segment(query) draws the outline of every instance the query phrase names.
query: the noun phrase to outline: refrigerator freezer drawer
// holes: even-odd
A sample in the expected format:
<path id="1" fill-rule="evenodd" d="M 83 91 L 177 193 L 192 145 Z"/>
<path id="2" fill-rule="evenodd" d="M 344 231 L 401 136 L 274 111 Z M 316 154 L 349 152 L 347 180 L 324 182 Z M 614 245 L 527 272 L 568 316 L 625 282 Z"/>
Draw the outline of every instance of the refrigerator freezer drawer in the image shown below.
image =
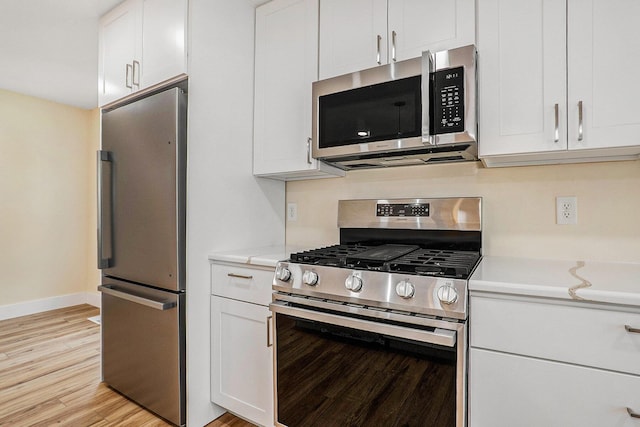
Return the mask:
<path id="1" fill-rule="evenodd" d="M 102 365 L 103 381 L 113 388 L 165 419 L 177 425 L 185 425 L 185 390 L 184 377 L 185 363 L 184 310 L 185 294 L 167 292 L 103 277 L 102 294 Z"/>

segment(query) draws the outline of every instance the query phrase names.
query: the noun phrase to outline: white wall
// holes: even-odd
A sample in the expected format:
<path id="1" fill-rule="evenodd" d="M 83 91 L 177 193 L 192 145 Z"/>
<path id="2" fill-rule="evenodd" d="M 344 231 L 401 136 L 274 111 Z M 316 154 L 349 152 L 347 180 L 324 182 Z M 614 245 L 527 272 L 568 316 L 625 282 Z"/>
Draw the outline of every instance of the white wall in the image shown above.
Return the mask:
<path id="1" fill-rule="evenodd" d="M 70 302 L 81 302 L 86 290 L 98 283 L 90 283 L 95 272 L 95 243 L 91 251 L 91 242 L 95 242 L 95 172 L 93 168 L 98 141 L 98 135 L 94 125 L 97 111 L 84 110 L 7 91 L 0 90 L 0 190 L 0 308 L 8 308 L 11 315 L 27 314 L 22 309 L 30 310 L 28 304 L 38 300 L 37 309 L 56 308 L 55 304 L 67 304 L 60 297 L 71 296 Z"/>
<path id="2" fill-rule="evenodd" d="M 208 255 L 212 252 L 258 246 L 284 243 L 284 183 L 256 178 L 252 174 L 254 8 L 250 1 L 190 0 L 188 171 L 187 264 L 187 421 L 190 426 L 203 426 L 224 411 L 210 402 L 210 281 Z"/>
<path id="3" fill-rule="evenodd" d="M 640 161 L 626 161 L 561 165 L 484 169 L 479 162 L 405 167 L 380 170 L 365 170 L 349 172 L 345 178 L 287 183 L 287 202 L 298 203 L 298 221 L 286 223 L 287 244 L 313 247 L 337 243 L 339 239 L 337 224 L 337 200 L 355 198 L 419 197 L 478 196 L 483 197 L 483 246 L 485 255 L 607 261 L 640 262 Z M 555 196 L 578 196 L 578 225 L 555 225 Z"/>

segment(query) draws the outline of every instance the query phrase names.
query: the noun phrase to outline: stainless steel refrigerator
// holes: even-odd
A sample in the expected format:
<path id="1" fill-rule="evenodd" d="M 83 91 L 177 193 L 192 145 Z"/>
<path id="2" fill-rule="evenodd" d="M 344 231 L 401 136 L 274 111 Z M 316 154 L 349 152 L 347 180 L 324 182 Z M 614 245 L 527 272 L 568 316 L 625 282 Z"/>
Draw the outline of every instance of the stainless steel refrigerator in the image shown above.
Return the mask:
<path id="1" fill-rule="evenodd" d="M 98 153 L 98 263 L 101 270 L 102 374 L 104 383 L 174 424 L 184 426 L 186 415 L 185 392 L 185 322 L 186 142 L 186 91 L 182 88 L 174 87 L 127 104 L 102 111 L 102 148 Z"/>

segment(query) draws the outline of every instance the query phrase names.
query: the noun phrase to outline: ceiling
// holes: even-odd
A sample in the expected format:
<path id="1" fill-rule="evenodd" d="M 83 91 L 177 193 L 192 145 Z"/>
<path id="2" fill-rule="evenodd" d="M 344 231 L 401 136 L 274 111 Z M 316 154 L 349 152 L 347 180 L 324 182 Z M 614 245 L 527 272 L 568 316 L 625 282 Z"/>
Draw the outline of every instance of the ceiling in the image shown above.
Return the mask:
<path id="1" fill-rule="evenodd" d="M 0 0 L 0 88 L 86 109 L 97 108 L 98 17 L 124 0 Z"/>

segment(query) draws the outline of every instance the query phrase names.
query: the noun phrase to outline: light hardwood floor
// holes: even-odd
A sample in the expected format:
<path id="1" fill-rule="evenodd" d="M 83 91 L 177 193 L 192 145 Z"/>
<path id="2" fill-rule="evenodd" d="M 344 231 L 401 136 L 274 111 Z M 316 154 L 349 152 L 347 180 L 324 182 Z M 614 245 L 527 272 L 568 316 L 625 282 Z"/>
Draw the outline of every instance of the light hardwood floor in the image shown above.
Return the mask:
<path id="1" fill-rule="evenodd" d="M 0 426 L 46 426 L 57 425 L 79 427 L 125 426 L 130 427 L 156 427 L 171 426 L 100 382 L 100 327 L 86 319 L 99 314 L 99 310 L 89 305 L 81 305 L 62 309 L 0 321 Z M 211 423 L 206 427 L 249 427 L 253 425 L 228 413 Z"/>

